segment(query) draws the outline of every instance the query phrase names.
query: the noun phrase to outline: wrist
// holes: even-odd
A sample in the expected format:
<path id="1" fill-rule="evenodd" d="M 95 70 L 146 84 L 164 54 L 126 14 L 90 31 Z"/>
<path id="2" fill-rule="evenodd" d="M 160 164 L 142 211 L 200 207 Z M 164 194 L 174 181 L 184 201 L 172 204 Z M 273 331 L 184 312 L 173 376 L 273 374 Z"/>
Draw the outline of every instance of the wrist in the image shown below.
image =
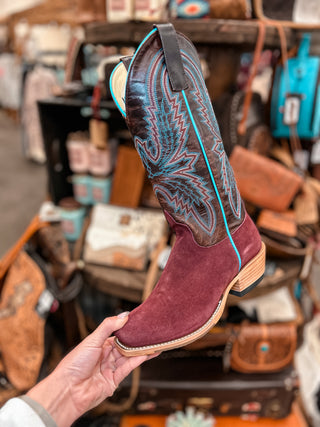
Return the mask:
<path id="1" fill-rule="evenodd" d="M 82 414 L 78 414 L 76 409 L 72 401 L 71 394 L 67 385 L 63 378 L 60 378 L 53 373 L 33 387 L 26 395 L 41 405 L 48 413 L 59 427 L 68 427 Z"/>

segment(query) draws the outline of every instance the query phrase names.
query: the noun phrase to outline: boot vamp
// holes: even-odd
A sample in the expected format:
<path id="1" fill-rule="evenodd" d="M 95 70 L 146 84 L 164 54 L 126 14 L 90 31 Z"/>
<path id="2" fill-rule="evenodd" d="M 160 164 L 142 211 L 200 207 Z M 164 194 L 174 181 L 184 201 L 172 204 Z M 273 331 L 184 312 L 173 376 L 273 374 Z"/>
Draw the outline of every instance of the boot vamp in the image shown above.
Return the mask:
<path id="1" fill-rule="evenodd" d="M 130 347 L 138 347 L 163 343 L 184 337 L 202 327 L 214 313 L 226 288 L 238 272 L 238 259 L 228 238 L 210 247 L 203 247 L 196 243 L 190 230 L 187 226 L 181 224 L 177 233 L 177 239 L 167 264 L 155 289 L 146 301 L 130 313 L 128 321 L 124 327 L 115 334 L 123 345 Z"/>

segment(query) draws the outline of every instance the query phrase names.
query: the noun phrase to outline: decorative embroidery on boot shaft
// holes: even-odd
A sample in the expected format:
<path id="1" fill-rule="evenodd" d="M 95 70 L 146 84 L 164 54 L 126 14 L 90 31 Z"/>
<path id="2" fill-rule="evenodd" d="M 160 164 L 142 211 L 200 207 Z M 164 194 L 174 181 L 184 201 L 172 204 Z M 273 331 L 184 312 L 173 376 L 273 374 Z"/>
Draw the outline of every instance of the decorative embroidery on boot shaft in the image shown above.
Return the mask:
<path id="1" fill-rule="evenodd" d="M 213 144 L 211 149 L 217 157 L 220 163 L 220 178 L 223 184 L 223 190 L 228 198 L 230 207 L 232 212 L 237 219 L 241 219 L 241 199 L 229 161 L 224 148 L 219 128 L 206 87 L 201 71 L 197 65 L 187 53 L 183 51 L 181 51 L 184 67 L 187 76 L 192 82 L 194 89 L 190 91 L 194 101 L 198 104 L 198 107 L 194 113 L 197 113 L 199 119 L 210 131 L 213 137 Z"/>
<path id="2" fill-rule="evenodd" d="M 157 195 L 168 203 L 175 213 L 183 216 L 185 221 L 192 219 L 204 230 L 206 234 L 213 235 L 216 228 L 217 218 L 214 206 L 216 200 L 215 193 L 208 175 L 200 172 L 203 168 L 200 151 L 190 149 L 188 142 L 192 126 L 183 104 L 183 98 L 179 92 L 172 92 L 167 72 L 162 48 L 153 58 L 147 71 L 145 83 L 145 89 L 147 104 L 144 119 L 146 123 L 147 136 L 143 138 L 136 136 L 134 140 L 136 148 L 140 155 Z M 223 146 L 219 129 L 201 71 L 198 65 L 186 52 L 181 51 L 185 71 L 189 82 L 190 94 L 194 103 L 194 114 L 212 136 L 212 145 L 207 142 L 205 147 L 207 154 L 215 157 L 220 184 L 220 190 L 229 203 L 231 212 L 237 219 L 241 219 L 241 199 L 238 191 L 233 173 Z"/>
<path id="3" fill-rule="evenodd" d="M 191 217 L 196 221 L 203 230 L 210 235 L 214 233 L 216 225 L 216 215 L 213 205 L 214 194 L 209 184 L 196 170 L 196 166 L 200 153 L 192 152 L 187 149 L 190 123 L 185 112 L 181 110 L 182 99 L 179 93 L 172 93 L 170 86 L 162 49 L 160 49 L 149 66 L 146 82 L 146 90 L 149 102 L 146 108 L 147 113 L 144 118 L 147 124 L 148 136 L 143 140 L 136 136 L 134 139 L 135 145 L 143 161 L 149 177 L 153 181 L 154 191 L 163 197 L 176 213 L 183 215 L 186 221 Z M 158 99 L 157 93 L 159 83 L 162 91 L 162 99 Z"/>

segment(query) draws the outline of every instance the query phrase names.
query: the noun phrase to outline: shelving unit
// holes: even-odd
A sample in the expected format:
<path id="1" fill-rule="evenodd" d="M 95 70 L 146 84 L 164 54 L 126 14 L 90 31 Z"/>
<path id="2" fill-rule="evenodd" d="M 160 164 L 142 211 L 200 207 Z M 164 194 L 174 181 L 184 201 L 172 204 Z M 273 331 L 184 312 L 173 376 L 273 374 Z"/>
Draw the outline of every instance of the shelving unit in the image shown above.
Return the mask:
<path id="1" fill-rule="evenodd" d="M 209 19 L 207 20 L 170 20 L 174 25 L 176 30 L 183 33 L 195 43 L 209 45 L 222 44 L 242 46 L 251 45 L 255 44 L 258 30 L 258 23 L 254 20 L 247 21 L 235 20 L 215 20 Z M 96 23 L 87 25 L 86 30 L 86 42 L 96 44 L 98 43 L 119 45 L 124 44 L 139 44 L 144 37 L 152 28 L 153 24 L 146 22 L 130 22 L 125 24 L 121 23 Z M 277 29 L 268 25 L 266 32 L 265 47 L 275 48 L 279 46 L 279 37 Z M 296 42 L 297 33 L 289 29 L 285 29 L 289 48 Z"/>

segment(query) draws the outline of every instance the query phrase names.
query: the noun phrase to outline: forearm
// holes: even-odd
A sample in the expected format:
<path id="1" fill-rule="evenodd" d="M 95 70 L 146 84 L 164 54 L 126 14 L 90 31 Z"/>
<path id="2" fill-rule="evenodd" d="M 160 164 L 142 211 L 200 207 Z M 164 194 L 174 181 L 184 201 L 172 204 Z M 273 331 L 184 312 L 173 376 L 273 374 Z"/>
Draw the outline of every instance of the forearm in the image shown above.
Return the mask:
<path id="1" fill-rule="evenodd" d="M 71 396 L 71 394 L 66 382 L 63 378 L 59 378 L 59 373 L 54 372 L 31 389 L 26 395 L 40 404 L 50 415 L 56 423 L 58 427 L 69 427 L 80 415 L 74 406 Z"/>

